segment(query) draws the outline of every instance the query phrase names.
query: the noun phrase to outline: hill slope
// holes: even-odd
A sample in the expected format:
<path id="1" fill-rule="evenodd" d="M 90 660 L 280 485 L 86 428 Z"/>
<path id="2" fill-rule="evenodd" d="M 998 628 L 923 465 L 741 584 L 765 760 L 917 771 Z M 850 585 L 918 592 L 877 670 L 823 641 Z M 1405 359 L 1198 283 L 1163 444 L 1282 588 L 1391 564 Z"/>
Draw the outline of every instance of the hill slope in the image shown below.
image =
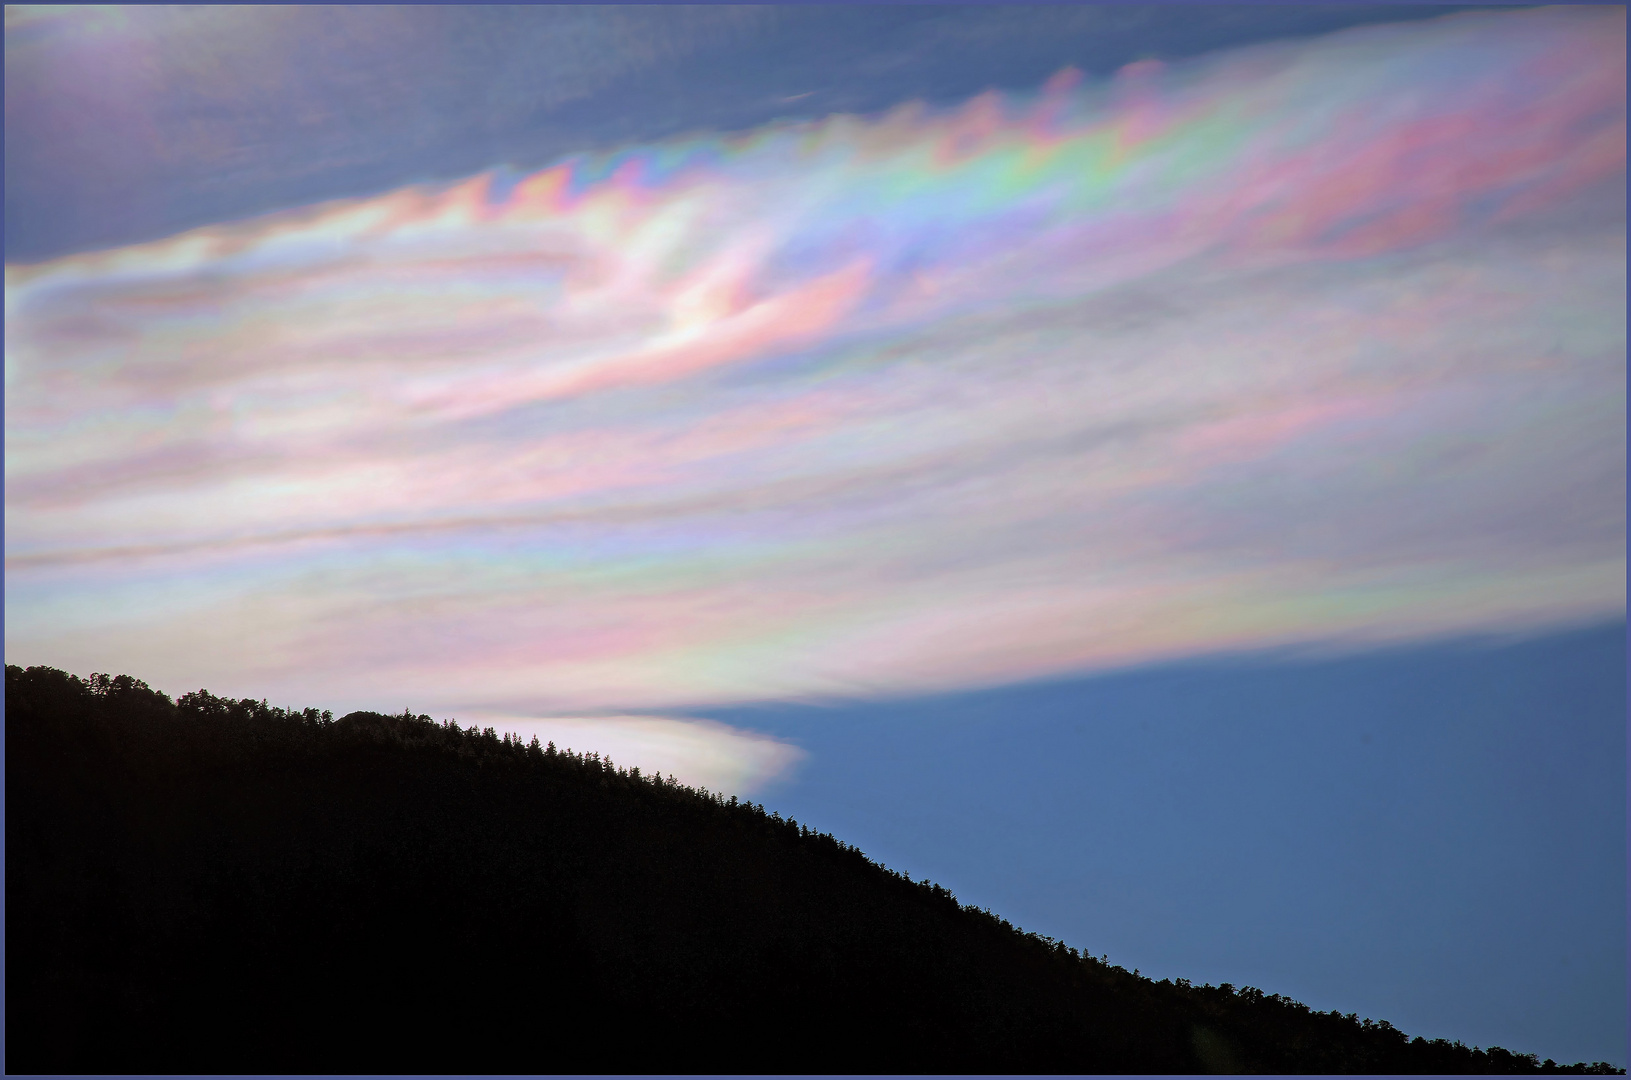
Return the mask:
<path id="1" fill-rule="evenodd" d="M 729 1072 L 1611 1072 L 1607 1065 L 1560 1067 L 1525 1055 L 1408 1038 L 1387 1024 L 1324 1013 L 1254 990 L 1153 982 L 1034 935 L 876 865 L 853 848 L 755 806 L 574 755 L 406 715 L 298 713 L 194 692 L 175 702 L 129 677 L 79 679 L 50 668 L 6 668 L 8 1071 Z"/>

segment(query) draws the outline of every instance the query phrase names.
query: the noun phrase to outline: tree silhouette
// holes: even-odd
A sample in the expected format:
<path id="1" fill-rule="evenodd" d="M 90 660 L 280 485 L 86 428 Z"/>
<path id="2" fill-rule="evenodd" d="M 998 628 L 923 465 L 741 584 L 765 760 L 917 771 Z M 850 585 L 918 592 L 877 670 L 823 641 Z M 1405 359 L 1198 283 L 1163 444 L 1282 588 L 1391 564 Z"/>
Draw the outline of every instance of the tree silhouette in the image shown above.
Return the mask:
<path id="1" fill-rule="evenodd" d="M 288 709 L 194 691 L 174 701 L 133 678 L 7 667 L 7 1070 L 30 1072 L 1301 1072 L 1456 1073 L 1624 1071 L 1408 1037 L 1387 1023 L 1322 1012 L 1260 990 L 1151 980 L 959 901 L 948 889 L 884 869 L 853 846 L 754 804 L 581 754 L 420 715 Z"/>

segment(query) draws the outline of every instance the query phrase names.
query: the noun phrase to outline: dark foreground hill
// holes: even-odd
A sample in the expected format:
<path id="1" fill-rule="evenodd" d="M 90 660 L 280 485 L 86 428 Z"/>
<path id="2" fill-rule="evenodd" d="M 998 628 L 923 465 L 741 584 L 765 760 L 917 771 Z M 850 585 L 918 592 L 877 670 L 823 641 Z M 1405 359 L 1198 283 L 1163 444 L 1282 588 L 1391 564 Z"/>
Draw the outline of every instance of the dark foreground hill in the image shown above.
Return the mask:
<path id="1" fill-rule="evenodd" d="M 193 693 L 174 703 L 135 680 L 6 668 L 7 1072 L 851 1072 L 1613 1072 L 1607 1065 L 1560 1067 L 1530 1056 L 1407 1037 L 1387 1024 L 1320 1012 L 1256 990 L 1153 982 L 1033 934 L 874 864 L 853 848 L 754 806 L 579 756 L 405 715 L 299 713 Z"/>

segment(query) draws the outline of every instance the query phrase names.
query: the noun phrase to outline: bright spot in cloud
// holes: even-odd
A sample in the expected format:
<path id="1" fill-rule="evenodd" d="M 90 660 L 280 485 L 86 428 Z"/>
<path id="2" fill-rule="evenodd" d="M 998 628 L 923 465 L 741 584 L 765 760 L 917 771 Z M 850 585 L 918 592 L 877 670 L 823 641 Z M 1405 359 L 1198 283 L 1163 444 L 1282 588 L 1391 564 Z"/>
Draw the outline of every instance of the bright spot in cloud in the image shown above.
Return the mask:
<path id="1" fill-rule="evenodd" d="M 753 794 L 790 775 L 806 754 L 800 747 L 768 736 L 705 719 L 646 716 L 609 716 L 586 718 L 473 717 L 459 720 L 461 726 L 493 727 L 498 734 L 512 733 L 528 743 L 535 735 L 541 744 L 555 743 L 560 750 L 599 754 L 602 759 L 610 758 L 618 768 L 638 767 L 644 775 L 672 776 L 686 785 L 737 795 Z"/>

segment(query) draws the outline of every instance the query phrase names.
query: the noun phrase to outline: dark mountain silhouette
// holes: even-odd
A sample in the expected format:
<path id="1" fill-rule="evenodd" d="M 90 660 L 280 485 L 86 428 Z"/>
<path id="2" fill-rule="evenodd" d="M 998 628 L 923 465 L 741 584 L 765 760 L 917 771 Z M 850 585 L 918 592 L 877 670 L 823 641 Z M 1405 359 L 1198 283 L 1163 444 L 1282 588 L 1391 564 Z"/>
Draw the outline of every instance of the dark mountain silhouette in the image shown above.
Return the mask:
<path id="1" fill-rule="evenodd" d="M 854 848 L 754 805 L 579 755 L 419 717 L 291 711 L 194 692 L 174 702 L 134 678 L 6 668 L 7 1071 L 14 1072 L 1097 1072 L 1617 1072 L 1606 1064 L 1562 1066 L 1527 1055 L 1408 1037 L 1389 1025 L 1309 1008 L 1254 989 L 1152 981 L 1033 933 L 875 864 Z"/>

